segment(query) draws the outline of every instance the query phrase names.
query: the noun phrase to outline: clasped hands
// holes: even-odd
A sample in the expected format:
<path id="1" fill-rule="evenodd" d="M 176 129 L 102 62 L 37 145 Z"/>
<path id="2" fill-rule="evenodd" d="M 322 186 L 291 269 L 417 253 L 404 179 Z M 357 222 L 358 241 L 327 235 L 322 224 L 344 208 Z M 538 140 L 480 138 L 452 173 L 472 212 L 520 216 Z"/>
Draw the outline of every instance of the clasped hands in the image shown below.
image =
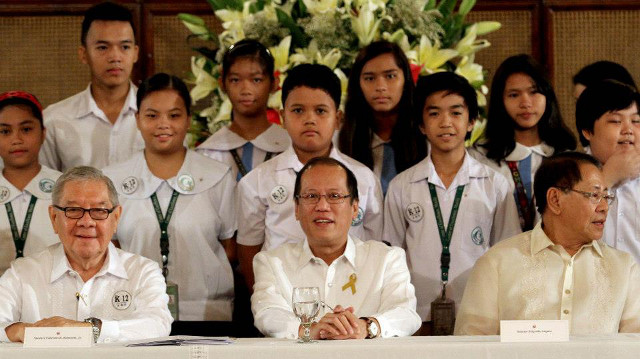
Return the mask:
<path id="1" fill-rule="evenodd" d="M 338 304 L 332 313 L 325 314 L 319 321 L 312 324 L 310 330 L 310 335 L 312 339 L 332 339 L 336 340 L 351 339 L 364 339 L 367 335 L 367 322 L 355 316 L 353 307 L 344 308 Z M 299 336 L 302 337 L 304 329 L 301 325 L 299 331 Z"/>
<path id="2" fill-rule="evenodd" d="M 55 317 L 46 318 L 34 323 L 17 322 L 5 328 L 5 331 L 9 340 L 13 342 L 23 342 L 24 340 L 25 328 L 30 327 L 82 327 L 91 326 L 91 323 L 72 320 L 58 316 L 53 316 Z"/>

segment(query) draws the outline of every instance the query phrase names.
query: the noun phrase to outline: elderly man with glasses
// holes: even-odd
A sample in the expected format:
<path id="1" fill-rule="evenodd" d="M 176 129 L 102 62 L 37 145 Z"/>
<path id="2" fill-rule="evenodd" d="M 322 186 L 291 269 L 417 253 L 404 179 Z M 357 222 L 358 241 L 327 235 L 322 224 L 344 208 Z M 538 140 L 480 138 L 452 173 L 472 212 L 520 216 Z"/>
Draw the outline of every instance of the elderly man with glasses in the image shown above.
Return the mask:
<path id="1" fill-rule="evenodd" d="M 534 189 L 536 204 L 543 221 L 532 230 L 503 241 L 493 247 L 476 262 L 467 284 L 456 323 L 455 335 L 494 335 L 499 333 L 500 320 L 568 320 L 571 334 L 603 334 L 640 331 L 640 270 L 631 255 L 608 246 L 599 240 L 602 236 L 609 205 L 616 199 L 608 191 L 600 163 L 590 155 L 567 151 L 545 160 L 536 173 Z"/>
<path id="2" fill-rule="evenodd" d="M 317 287 L 323 304 L 316 322 L 311 325 L 310 334 L 311 339 L 356 339 L 412 335 L 422 323 L 416 312 L 416 299 L 407 265 L 404 251 L 400 248 L 387 246 L 381 242 L 371 240 L 364 242 L 348 234 L 352 222 L 358 215 L 358 198 L 357 181 L 353 173 L 340 162 L 328 157 L 318 157 L 309 161 L 297 175 L 294 189 L 295 215 L 305 235 L 305 241 L 285 244 L 275 249 L 258 253 L 253 260 L 255 276 L 254 294 L 251 298 L 256 327 L 266 336 L 292 338 L 303 337 L 304 329 L 292 310 L 292 293 L 294 287 Z"/>
<path id="3" fill-rule="evenodd" d="M 52 191 L 52 203 L 49 212 L 54 231 L 60 237 L 60 242 L 29 258 L 18 258 L 0 279 L 0 341 L 23 341 L 26 327 L 92 327 L 94 340 L 102 342 L 132 340 L 169 335 L 172 319 L 167 306 L 168 300 L 165 283 L 158 264 L 148 259 L 115 248 L 111 241 L 121 214 L 116 191 L 111 181 L 98 170 L 91 167 L 76 167 L 66 171 L 57 181 Z"/>

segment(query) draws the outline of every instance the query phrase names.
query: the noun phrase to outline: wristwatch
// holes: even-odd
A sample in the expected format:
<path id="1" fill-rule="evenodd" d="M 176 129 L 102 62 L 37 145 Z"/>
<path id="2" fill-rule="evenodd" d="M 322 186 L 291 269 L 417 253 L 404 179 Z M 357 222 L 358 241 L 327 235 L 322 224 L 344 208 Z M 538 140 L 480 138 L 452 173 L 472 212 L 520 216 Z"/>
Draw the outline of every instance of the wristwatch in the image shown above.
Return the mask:
<path id="1" fill-rule="evenodd" d="M 380 329 L 378 325 L 377 321 L 372 318 L 368 317 L 363 317 L 359 318 L 362 319 L 366 321 L 367 325 L 367 336 L 364 338 L 368 339 L 377 338 L 380 334 Z"/>
<path id="2" fill-rule="evenodd" d="M 84 320 L 84 322 L 89 323 L 91 324 L 92 328 L 94 343 L 97 343 L 99 337 L 101 332 L 101 328 L 102 322 L 100 319 L 93 317 L 89 317 Z"/>

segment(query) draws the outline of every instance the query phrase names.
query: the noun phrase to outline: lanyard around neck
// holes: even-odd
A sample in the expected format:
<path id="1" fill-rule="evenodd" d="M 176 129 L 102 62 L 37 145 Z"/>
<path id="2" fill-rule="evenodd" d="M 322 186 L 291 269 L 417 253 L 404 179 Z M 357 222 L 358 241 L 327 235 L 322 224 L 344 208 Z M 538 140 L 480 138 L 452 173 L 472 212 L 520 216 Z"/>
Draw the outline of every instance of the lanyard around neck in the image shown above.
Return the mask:
<path id="1" fill-rule="evenodd" d="M 459 185 L 457 188 L 447 227 L 445 230 L 442 214 L 435 187 L 432 183 L 428 183 L 434 211 L 442 246 L 441 261 L 441 279 L 443 283 L 448 283 L 448 274 L 450 261 L 451 257 L 450 252 L 450 245 L 455 224 L 456 219 L 465 185 Z"/>
<path id="2" fill-rule="evenodd" d="M 163 217 L 156 193 L 151 194 L 151 199 L 161 231 L 160 242 L 160 248 L 161 252 L 163 269 L 161 270 L 166 280 L 168 273 L 169 242 L 168 230 L 168 226 L 174 210 L 179 193 L 175 189 L 172 194 L 166 214 L 167 215 Z"/>
<path id="3" fill-rule="evenodd" d="M 527 196 L 520 172 L 515 161 L 506 161 L 515 184 L 518 209 L 522 230 L 527 231 L 533 229 L 533 225 L 535 216 L 534 215 L 533 200 L 530 201 Z"/>
<path id="4" fill-rule="evenodd" d="M 242 177 L 248 173 L 248 172 L 236 150 L 237 149 L 231 149 L 230 152 L 238 168 L 238 170 Z M 265 158 L 263 162 L 267 161 L 273 157 L 274 153 L 270 152 L 267 152 Z"/>
<path id="5" fill-rule="evenodd" d="M 5 206 L 11 228 L 12 236 L 15 244 L 16 250 L 16 258 L 23 257 L 24 246 L 26 241 L 35 205 L 37 201 L 37 196 L 32 195 L 27 211 L 24 221 L 22 230 L 19 235 L 17 225 L 14 215 L 13 209 L 11 203 L 7 202 Z"/>

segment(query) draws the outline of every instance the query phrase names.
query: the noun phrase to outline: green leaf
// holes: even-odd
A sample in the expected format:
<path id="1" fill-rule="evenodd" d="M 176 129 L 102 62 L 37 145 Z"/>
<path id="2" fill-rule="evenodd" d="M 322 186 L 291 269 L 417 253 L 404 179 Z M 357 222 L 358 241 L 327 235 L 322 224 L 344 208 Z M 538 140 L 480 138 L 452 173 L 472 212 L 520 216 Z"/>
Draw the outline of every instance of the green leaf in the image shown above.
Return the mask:
<path id="1" fill-rule="evenodd" d="M 215 49 L 211 49 L 206 47 L 193 47 L 192 50 L 197 52 L 201 54 L 210 60 L 215 61 L 216 53 L 217 52 Z"/>
<path id="2" fill-rule="evenodd" d="M 436 5 L 436 0 L 428 0 L 423 10 L 427 11 L 435 9 Z"/>
<path id="3" fill-rule="evenodd" d="M 306 48 L 308 45 L 308 40 L 306 36 L 303 32 L 297 25 L 293 19 L 287 13 L 280 9 L 276 7 L 276 13 L 278 20 L 281 24 L 289 29 L 292 37 L 292 48 L 300 47 L 301 48 Z"/>
<path id="4" fill-rule="evenodd" d="M 214 11 L 224 9 L 230 9 L 240 11 L 242 11 L 243 7 L 243 1 L 241 0 L 207 0 L 207 1 Z"/>
<path id="5" fill-rule="evenodd" d="M 180 20 L 188 23 L 200 26 L 206 26 L 204 20 L 200 17 L 195 15 L 184 13 L 179 13 L 177 16 Z"/>
<path id="6" fill-rule="evenodd" d="M 291 10 L 291 14 L 292 18 L 297 19 L 308 16 L 309 15 L 307 11 L 307 9 L 303 1 L 304 0 L 297 0 Z"/>
<path id="7" fill-rule="evenodd" d="M 266 3 L 266 1 L 264 0 L 257 0 L 256 2 L 251 4 L 249 8 L 249 12 L 253 14 L 263 10 Z"/>
<path id="8" fill-rule="evenodd" d="M 446 18 L 452 14 L 454 9 L 457 2 L 457 0 L 443 0 L 438 4 L 437 9 L 441 12 L 442 16 Z"/>
<path id="9" fill-rule="evenodd" d="M 459 7 L 458 13 L 462 15 L 462 16 L 466 16 L 476 4 L 476 0 L 462 0 L 462 1 Z"/>

